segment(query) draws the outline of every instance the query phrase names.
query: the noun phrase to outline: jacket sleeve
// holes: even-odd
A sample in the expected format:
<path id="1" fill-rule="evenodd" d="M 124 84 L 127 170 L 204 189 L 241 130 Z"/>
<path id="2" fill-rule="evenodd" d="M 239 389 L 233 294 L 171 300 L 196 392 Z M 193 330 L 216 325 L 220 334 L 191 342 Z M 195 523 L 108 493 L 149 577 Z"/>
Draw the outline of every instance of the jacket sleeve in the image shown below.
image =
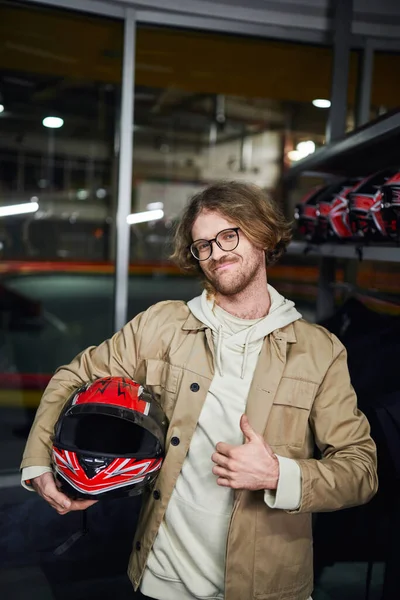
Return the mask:
<path id="1" fill-rule="evenodd" d="M 52 438 L 55 425 L 65 403 L 73 392 L 84 383 L 106 376 L 120 376 L 133 378 L 138 359 L 138 339 L 140 339 L 140 332 L 147 320 L 148 310 L 135 318 L 126 325 L 110 339 L 97 346 L 90 347 L 78 355 L 70 364 L 59 368 L 50 381 L 44 393 L 38 408 L 25 448 L 20 469 L 28 467 L 51 467 Z"/>
<path id="2" fill-rule="evenodd" d="M 301 495 L 302 485 L 300 468 L 296 461 L 292 459 L 277 455 L 279 466 L 279 476 L 278 485 L 276 490 L 264 490 L 264 501 L 270 508 L 288 510 L 294 511 L 299 508 L 301 501 Z"/>
<path id="3" fill-rule="evenodd" d="M 320 386 L 310 416 L 310 424 L 314 434 L 316 444 L 322 455 L 322 459 L 301 459 L 297 461 L 301 469 L 302 481 L 302 497 L 299 509 L 292 512 L 320 512 L 337 510 L 363 504 L 369 501 L 378 490 L 376 451 L 375 445 L 371 437 L 369 424 L 364 414 L 358 410 L 356 394 L 351 384 L 347 363 L 347 354 L 345 348 L 336 337 L 332 335 L 333 351 L 332 361 Z"/>
<path id="4" fill-rule="evenodd" d="M 29 491 L 34 491 L 34 490 L 31 484 L 31 480 L 42 475 L 47 472 L 52 472 L 52 469 L 49 467 L 37 467 L 34 466 L 30 467 L 26 467 L 22 469 L 21 478 L 21 483 L 22 487 L 23 487 Z"/>

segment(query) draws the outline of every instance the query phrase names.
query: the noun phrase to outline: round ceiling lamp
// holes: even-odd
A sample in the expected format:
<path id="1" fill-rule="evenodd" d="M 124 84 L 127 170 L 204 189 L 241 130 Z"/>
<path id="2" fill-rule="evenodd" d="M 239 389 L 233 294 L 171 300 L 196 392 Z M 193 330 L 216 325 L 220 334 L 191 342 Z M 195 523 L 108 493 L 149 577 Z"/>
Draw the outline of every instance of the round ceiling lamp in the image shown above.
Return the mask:
<path id="1" fill-rule="evenodd" d="M 61 128 L 64 124 L 64 120 L 59 117 L 49 116 L 45 118 L 44 118 L 42 122 L 44 127 L 48 128 L 55 129 Z"/>
<path id="2" fill-rule="evenodd" d="M 331 104 L 331 101 L 327 99 L 314 99 L 312 102 L 313 105 L 318 108 L 326 109 L 330 108 Z"/>

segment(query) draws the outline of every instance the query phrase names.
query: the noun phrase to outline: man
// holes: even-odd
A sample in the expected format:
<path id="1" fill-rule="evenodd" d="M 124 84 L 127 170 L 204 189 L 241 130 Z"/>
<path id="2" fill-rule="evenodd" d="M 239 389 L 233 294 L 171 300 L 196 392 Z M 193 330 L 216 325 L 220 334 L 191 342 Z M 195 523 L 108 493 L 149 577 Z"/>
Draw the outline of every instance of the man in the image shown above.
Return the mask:
<path id="1" fill-rule="evenodd" d="M 158 398 L 169 420 L 166 457 L 154 490 L 145 498 L 128 570 L 133 586 L 147 597 L 160 600 L 223 599 L 308 600 L 313 588 L 311 512 L 336 510 L 367 502 L 377 491 L 376 455 L 366 419 L 357 409 L 356 398 L 349 379 L 345 349 L 334 336 L 322 328 L 303 321 L 295 306 L 267 284 L 266 266 L 281 255 L 290 239 L 290 230 L 282 215 L 258 187 L 240 183 L 222 183 L 208 188 L 191 199 L 176 233 L 174 258 L 184 270 L 201 272 L 206 288 L 202 295 L 189 302 L 160 302 L 135 318 L 109 340 L 87 350 L 56 372 L 44 394 L 22 460 L 23 480 L 31 479 L 34 489 L 61 514 L 90 507 L 92 501 L 71 501 L 57 490 L 50 467 L 51 437 L 55 421 L 70 393 L 84 382 L 106 376 L 127 376 L 148 386 Z M 314 442 L 323 456 L 320 460 L 313 459 Z"/>

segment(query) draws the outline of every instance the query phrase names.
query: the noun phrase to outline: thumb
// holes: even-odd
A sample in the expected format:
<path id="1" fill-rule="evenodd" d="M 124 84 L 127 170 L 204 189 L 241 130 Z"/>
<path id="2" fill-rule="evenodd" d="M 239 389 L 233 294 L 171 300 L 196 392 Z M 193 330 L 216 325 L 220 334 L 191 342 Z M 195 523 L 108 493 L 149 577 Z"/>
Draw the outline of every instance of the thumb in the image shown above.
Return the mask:
<path id="1" fill-rule="evenodd" d="M 253 441 L 257 439 L 258 439 L 257 433 L 254 431 L 249 422 L 248 419 L 247 415 L 243 414 L 241 417 L 240 422 L 240 427 L 246 439 L 246 443 Z"/>

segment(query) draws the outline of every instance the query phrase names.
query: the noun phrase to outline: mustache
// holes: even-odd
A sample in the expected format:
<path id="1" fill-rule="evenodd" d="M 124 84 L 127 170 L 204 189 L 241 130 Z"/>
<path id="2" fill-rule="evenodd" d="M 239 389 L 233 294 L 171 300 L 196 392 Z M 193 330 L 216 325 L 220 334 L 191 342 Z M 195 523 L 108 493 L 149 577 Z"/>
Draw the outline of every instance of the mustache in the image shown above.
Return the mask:
<path id="1" fill-rule="evenodd" d="M 214 261 L 214 259 L 211 264 L 211 270 L 213 271 L 219 267 L 225 264 L 229 264 L 232 263 L 237 262 L 237 259 L 226 257 L 227 258 L 223 258 L 218 261 Z"/>

